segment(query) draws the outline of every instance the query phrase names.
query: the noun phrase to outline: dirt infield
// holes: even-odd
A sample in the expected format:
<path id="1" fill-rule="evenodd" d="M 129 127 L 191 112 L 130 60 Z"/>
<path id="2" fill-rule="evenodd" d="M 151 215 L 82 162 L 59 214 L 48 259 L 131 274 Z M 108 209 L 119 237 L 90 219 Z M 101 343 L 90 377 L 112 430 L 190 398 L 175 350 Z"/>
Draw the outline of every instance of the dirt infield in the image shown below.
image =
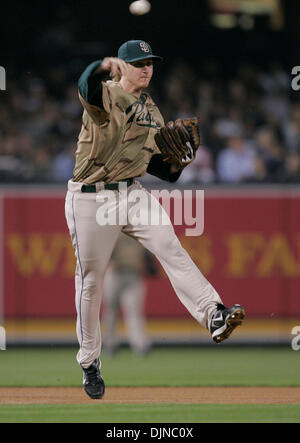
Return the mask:
<path id="1" fill-rule="evenodd" d="M 183 403 L 181 404 L 198 403 L 237 404 L 300 404 L 300 387 L 186 387 L 134 387 L 130 388 L 126 387 L 108 387 L 103 400 L 97 400 L 103 403 Z M 72 387 L 65 388 L 63 387 L 11 387 L 7 388 L 0 388 L 0 404 L 87 404 L 95 401 L 88 398 L 82 388 Z"/>

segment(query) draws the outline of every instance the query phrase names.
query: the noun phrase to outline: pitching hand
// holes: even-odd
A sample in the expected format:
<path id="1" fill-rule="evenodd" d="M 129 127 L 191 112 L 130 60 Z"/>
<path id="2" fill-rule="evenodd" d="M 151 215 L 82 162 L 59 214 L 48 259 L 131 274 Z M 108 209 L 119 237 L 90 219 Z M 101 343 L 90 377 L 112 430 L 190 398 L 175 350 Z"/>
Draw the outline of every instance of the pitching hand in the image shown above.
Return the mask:
<path id="1" fill-rule="evenodd" d="M 105 57 L 101 65 L 101 70 L 108 71 L 111 73 L 112 77 L 116 75 L 120 75 L 121 77 L 127 73 L 128 68 L 127 64 L 124 60 L 114 57 Z"/>

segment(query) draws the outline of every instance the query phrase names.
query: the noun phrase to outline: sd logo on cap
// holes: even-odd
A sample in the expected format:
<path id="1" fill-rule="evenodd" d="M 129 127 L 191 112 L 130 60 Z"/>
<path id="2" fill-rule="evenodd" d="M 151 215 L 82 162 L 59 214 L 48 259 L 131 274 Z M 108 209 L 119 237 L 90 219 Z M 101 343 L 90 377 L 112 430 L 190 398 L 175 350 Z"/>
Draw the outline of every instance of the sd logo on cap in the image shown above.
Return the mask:
<path id="1" fill-rule="evenodd" d="M 133 62 L 140 60 L 149 59 L 163 60 L 163 58 L 159 56 L 153 55 L 151 46 L 144 41 L 140 40 L 130 40 L 121 45 L 118 51 L 118 57 L 128 63 Z"/>

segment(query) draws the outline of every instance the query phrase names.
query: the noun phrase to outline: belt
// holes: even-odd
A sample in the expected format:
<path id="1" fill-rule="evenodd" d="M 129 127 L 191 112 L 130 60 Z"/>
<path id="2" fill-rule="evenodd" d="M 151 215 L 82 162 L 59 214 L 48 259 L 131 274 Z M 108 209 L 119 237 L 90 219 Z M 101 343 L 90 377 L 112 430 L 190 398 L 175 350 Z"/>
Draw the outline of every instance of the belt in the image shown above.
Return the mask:
<path id="1" fill-rule="evenodd" d="M 104 189 L 109 190 L 119 190 L 119 187 L 120 183 L 126 183 L 128 187 L 129 186 L 132 185 L 134 181 L 134 178 L 130 178 L 126 179 L 116 183 L 110 183 L 104 184 Z M 83 184 L 81 188 L 81 192 L 86 193 L 96 193 L 96 185 L 94 184 L 88 184 L 90 185 Z"/>

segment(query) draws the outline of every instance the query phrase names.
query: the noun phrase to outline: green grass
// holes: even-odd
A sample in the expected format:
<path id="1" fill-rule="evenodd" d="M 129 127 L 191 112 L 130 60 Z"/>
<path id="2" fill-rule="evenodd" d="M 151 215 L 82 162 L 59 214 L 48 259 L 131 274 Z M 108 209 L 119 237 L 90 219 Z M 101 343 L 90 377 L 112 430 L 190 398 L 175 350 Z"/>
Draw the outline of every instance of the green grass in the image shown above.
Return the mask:
<path id="1" fill-rule="evenodd" d="M 299 352 L 286 348 L 234 348 L 222 346 L 209 348 L 178 348 L 154 349 L 150 354 L 143 358 L 136 357 L 128 349 L 123 349 L 113 358 L 102 357 L 102 373 L 107 386 L 300 386 L 300 363 Z M 0 386 L 79 386 L 81 382 L 81 371 L 76 361 L 76 348 L 13 348 L 0 352 Z"/>
<path id="2" fill-rule="evenodd" d="M 11 423 L 83 423 L 91 422 L 96 423 L 222 423 L 230 422 L 239 423 L 300 423 L 300 405 L 232 405 L 190 404 L 181 405 L 177 404 L 140 404 L 136 405 L 128 404 L 96 404 L 89 405 L 4 405 L 0 405 L 0 422 Z"/>
<path id="3" fill-rule="evenodd" d="M 135 357 L 128 349 L 123 349 L 113 358 L 102 357 L 102 371 L 107 387 L 112 386 L 299 386 L 300 361 L 299 353 L 288 348 L 235 348 L 223 346 L 216 346 L 209 348 L 177 348 L 155 349 L 144 358 Z M 37 404 L 0 405 L 0 423 L 48 422 L 53 423 L 61 422 L 70 423 L 88 422 L 109 423 L 240 423 L 300 423 L 300 405 L 273 404 L 269 405 L 199 404 L 103 404 L 96 402 L 91 404 L 71 405 Z M 0 352 L 0 386 L 80 386 L 82 381 L 81 371 L 76 361 L 76 348 L 50 348 L 13 348 Z"/>

